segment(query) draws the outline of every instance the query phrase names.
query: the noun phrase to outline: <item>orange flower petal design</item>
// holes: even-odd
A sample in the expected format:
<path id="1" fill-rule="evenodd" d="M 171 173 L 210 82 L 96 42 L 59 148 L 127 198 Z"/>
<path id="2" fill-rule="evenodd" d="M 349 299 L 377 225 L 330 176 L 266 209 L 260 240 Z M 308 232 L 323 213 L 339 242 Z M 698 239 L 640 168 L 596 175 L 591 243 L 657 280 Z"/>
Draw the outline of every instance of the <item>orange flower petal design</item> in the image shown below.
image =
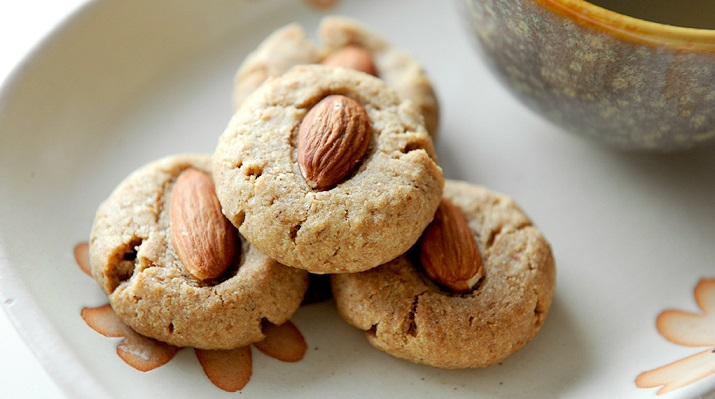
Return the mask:
<path id="1" fill-rule="evenodd" d="M 90 327 L 97 332 L 106 337 L 124 337 L 124 333 L 126 326 L 115 314 L 110 304 L 95 308 L 83 308 L 80 313 L 82 318 L 87 324 Z"/>
<path id="2" fill-rule="evenodd" d="M 692 383 L 715 373 L 715 351 L 711 350 L 705 351 L 652 370 L 642 373 L 635 379 L 636 385 L 640 388 L 651 388 L 662 386 L 657 392 L 658 395 L 665 394 Z"/>
<path id="3" fill-rule="evenodd" d="M 81 310 L 81 316 L 90 328 L 107 337 L 123 338 L 116 349 L 118 356 L 131 367 L 144 372 L 151 370 L 169 362 L 181 348 L 158 341 L 141 335 L 122 322 L 112 309 L 110 304 L 95 308 L 86 307 Z M 220 389 L 230 392 L 234 392 L 243 389 L 250 380 L 252 373 L 252 358 L 250 345 L 232 350 L 205 350 L 195 349 L 196 356 L 209 380 Z M 279 326 L 264 322 L 263 331 L 266 337 L 262 342 L 255 344 L 263 353 L 276 359 L 288 362 L 294 362 L 302 359 L 307 351 L 307 345 L 300 331 L 289 321 Z M 75 245 L 73 252 L 76 263 L 83 272 L 91 277 L 89 258 L 89 247 L 87 241 Z"/>
<path id="4" fill-rule="evenodd" d="M 666 310 L 659 315 L 656 322 L 657 329 L 663 337 L 674 343 L 685 346 L 715 346 L 715 279 L 702 279 L 695 288 L 694 293 L 696 302 L 703 313 L 701 314 L 688 312 L 677 310 Z"/>
<path id="5" fill-rule="evenodd" d="M 81 242 L 74 247 L 73 252 L 75 260 L 81 271 L 90 276 L 92 276 L 91 271 L 89 257 L 89 247 L 87 242 Z"/>
<path id="6" fill-rule="evenodd" d="M 212 383 L 222 390 L 230 392 L 235 392 L 244 388 L 251 378 L 252 372 L 252 358 L 250 345 L 232 350 L 207 350 L 195 349 L 195 353 L 206 375 Z"/>
<path id="7" fill-rule="evenodd" d="M 701 279 L 695 289 L 694 294 L 697 303 L 701 310 L 706 314 L 711 314 L 711 317 L 715 317 L 711 312 L 715 312 L 715 278 L 711 279 Z"/>
<path id="8" fill-rule="evenodd" d="M 137 370 L 145 372 L 164 365 L 174 357 L 180 348 L 138 334 L 118 318 L 109 304 L 96 308 L 82 308 L 81 315 L 90 328 L 107 337 L 124 337 L 117 347 L 117 353 L 123 361 Z"/>
<path id="9" fill-rule="evenodd" d="M 307 350 L 307 344 L 303 336 L 294 324 L 288 321 L 278 326 L 268 322 L 264 323 L 262 330 L 265 336 L 264 340 L 254 343 L 254 346 L 266 355 L 285 362 L 295 362 L 301 360 L 304 356 Z"/>
<path id="10" fill-rule="evenodd" d="M 715 317 L 706 317 L 702 315 L 675 310 L 668 310 L 661 313 L 658 317 L 656 323 L 657 328 L 661 335 L 673 343 L 684 346 L 702 347 L 705 346 L 715 346 Z"/>

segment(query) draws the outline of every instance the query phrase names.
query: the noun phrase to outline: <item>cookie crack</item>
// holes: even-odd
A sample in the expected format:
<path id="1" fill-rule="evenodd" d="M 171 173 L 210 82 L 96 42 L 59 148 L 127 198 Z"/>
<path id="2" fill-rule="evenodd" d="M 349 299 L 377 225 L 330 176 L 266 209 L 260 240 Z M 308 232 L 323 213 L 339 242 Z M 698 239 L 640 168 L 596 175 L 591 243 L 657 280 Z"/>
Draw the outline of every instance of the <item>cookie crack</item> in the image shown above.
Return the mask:
<path id="1" fill-rule="evenodd" d="M 296 241 L 298 233 L 302 227 L 302 224 L 298 224 L 293 226 L 292 226 L 289 232 L 289 236 L 292 243 L 296 245 Z"/>
<path id="2" fill-rule="evenodd" d="M 546 313 L 546 309 L 542 305 L 541 299 L 537 288 L 533 286 L 532 290 L 536 298 L 536 302 L 534 306 L 533 315 L 534 313 L 534 326 L 539 329 L 543 323 L 545 319 Z"/>
<path id="3" fill-rule="evenodd" d="M 134 236 L 124 245 L 117 249 L 114 256 L 115 260 L 111 262 L 106 274 L 109 285 L 110 292 L 112 293 L 123 283 L 131 278 L 134 274 L 137 266 L 139 249 L 143 242 L 143 238 Z"/>
<path id="4" fill-rule="evenodd" d="M 526 220 L 521 223 L 517 224 L 515 228 L 515 231 L 520 231 L 533 226 L 533 224 L 531 221 L 527 220 Z"/>
<path id="5" fill-rule="evenodd" d="M 420 297 L 426 292 L 421 292 L 413 297 L 410 310 L 405 319 L 407 326 L 405 330 L 405 338 L 410 337 L 415 338 L 418 336 L 419 332 L 418 326 L 416 320 L 417 307 L 419 303 Z"/>
<path id="6" fill-rule="evenodd" d="M 493 229 L 489 232 L 489 236 L 485 244 L 486 248 L 491 248 L 494 244 L 498 238 L 505 234 L 512 234 L 523 230 L 532 227 L 533 223 L 528 220 L 526 220 L 512 226 L 508 226 L 500 225 Z"/>
<path id="7" fill-rule="evenodd" d="M 504 230 L 504 226 L 500 225 L 497 229 L 492 229 L 489 233 L 489 235 L 485 243 L 485 247 L 487 248 L 491 248 L 494 244 L 497 238 L 498 237 L 502 234 Z"/>
<path id="8" fill-rule="evenodd" d="M 365 334 L 373 338 L 376 338 L 377 334 L 377 330 L 380 323 L 381 322 L 376 322 L 378 323 L 373 324 L 369 329 L 365 331 Z"/>
<path id="9" fill-rule="evenodd" d="M 245 220 L 245 211 L 241 210 L 237 212 L 233 218 L 232 222 L 237 229 L 241 227 Z"/>
<path id="10" fill-rule="evenodd" d="M 415 316 L 417 305 L 419 300 L 419 296 L 416 296 L 413 301 L 411 309 L 407 316 L 408 326 L 406 334 L 411 337 L 416 337 L 418 333 L 418 329 L 417 324 L 415 320 Z"/>
<path id="11" fill-rule="evenodd" d="M 299 222 L 292 226 L 289 231 L 289 238 L 293 244 L 293 245 L 297 245 L 297 238 L 300 231 L 307 220 L 307 216 L 303 218 L 302 217 L 300 221 Z"/>

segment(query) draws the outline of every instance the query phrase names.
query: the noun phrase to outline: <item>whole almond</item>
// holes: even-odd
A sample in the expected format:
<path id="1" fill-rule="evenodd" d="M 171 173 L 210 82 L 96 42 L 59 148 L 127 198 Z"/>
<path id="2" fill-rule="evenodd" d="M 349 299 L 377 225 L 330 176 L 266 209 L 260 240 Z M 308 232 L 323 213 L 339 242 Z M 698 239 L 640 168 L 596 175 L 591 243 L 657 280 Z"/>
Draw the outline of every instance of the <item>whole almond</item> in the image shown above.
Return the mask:
<path id="1" fill-rule="evenodd" d="M 376 76 L 378 75 L 374 62 L 372 54 L 367 48 L 357 45 L 349 45 L 339 49 L 327 57 L 322 62 L 323 65 L 338 67 L 349 68 Z"/>
<path id="2" fill-rule="evenodd" d="M 222 213 L 220 204 L 217 198 L 212 180 L 206 173 L 190 168 L 181 173 L 176 182 L 172 191 L 169 212 L 171 242 L 180 260 L 189 274 L 201 281 L 219 278 L 233 262 L 237 253 L 237 245 L 235 228 Z"/>
<path id="3" fill-rule="evenodd" d="M 310 188 L 321 189 L 329 188 L 341 182 L 355 167 L 363 158 L 369 145 L 371 128 L 369 117 L 364 107 L 354 100 L 342 95 L 329 95 L 312 107 L 307 113 L 299 126 L 298 139 L 298 162 L 301 172 Z"/>
<path id="4" fill-rule="evenodd" d="M 479 248 L 473 236 L 466 219 L 460 208 L 443 197 L 433 220 L 426 229 L 421 238 L 419 252 L 420 259 L 423 269 L 432 280 L 456 292 L 470 292 L 476 284 L 484 275 L 484 269 Z"/>

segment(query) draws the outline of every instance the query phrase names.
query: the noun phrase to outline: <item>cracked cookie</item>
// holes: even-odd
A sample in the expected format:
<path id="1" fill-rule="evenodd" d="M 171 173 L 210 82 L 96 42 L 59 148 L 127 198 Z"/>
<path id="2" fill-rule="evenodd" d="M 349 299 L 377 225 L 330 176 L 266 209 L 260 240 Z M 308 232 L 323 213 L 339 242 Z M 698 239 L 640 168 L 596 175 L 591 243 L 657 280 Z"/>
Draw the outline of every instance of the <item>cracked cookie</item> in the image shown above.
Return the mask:
<path id="1" fill-rule="evenodd" d="M 354 70 L 316 65 L 302 65 L 266 82 L 248 97 L 220 138 L 213 159 L 216 191 L 225 215 L 254 246 L 281 263 L 319 274 L 363 271 L 384 263 L 402 254 L 414 244 L 431 220 L 440 200 L 444 182 L 441 168 L 437 165 L 432 142 L 424 127 L 422 118 L 412 102 L 404 101 L 382 80 Z"/>
<path id="2" fill-rule="evenodd" d="M 237 109 L 249 94 L 262 84 L 266 79 L 280 75 L 295 65 L 324 63 L 328 65 L 352 68 L 380 77 L 393 87 L 402 98 L 411 100 L 416 104 L 424 118 L 427 131 L 435 138 L 439 123 L 439 105 L 431 83 L 420 64 L 409 54 L 392 46 L 377 34 L 370 31 L 355 21 L 344 17 L 330 16 L 322 20 L 318 29 L 317 36 L 322 45 L 317 45 L 307 38 L 304 30 L 299 24 L 291 24 L 277 30 L 265 39 L 243 62 L 236 74 L 234 89 L 234 105 Z"/>
<path id="3" fill-rule="evenodd" d="M 550 310 L 555 284 L 555 265 L 550 246 L 541 233 L 510 198 L 471 184 L 447 180 L 443 195 L 461 210 L 478 245 L 484 274 L 469 292 L 459 293 L 433 282 L 420 264 L 422 245 L 395 260 L 365 272 L 331 276 L 332 289 L 339 313 L 350 324 L 365 331 L 365 336 L 373 346 L 394 356 L 414 362 L 442 368 L 468 368 L 494 365 L 519 350 L 537 334 Z"/>
<path id="4" fill-rule="evenodd" d="M 263 254 L 242 237 L 221 214 L 210 177 L 210 155 L 178 155 L 164 158 L 141 167 L 125 179 L 98 208 L 91 231 L 89 251 L 92 274 L 108 297 L 117 316 L 138 333 L 177 346 L 187 346 L 203 349 L 231 349 L 263 340 L 262 325 L 267 322 L 278 325 L 287 321 L 299 306 L 308 285 L 308 273 L 282 265 Z"/>

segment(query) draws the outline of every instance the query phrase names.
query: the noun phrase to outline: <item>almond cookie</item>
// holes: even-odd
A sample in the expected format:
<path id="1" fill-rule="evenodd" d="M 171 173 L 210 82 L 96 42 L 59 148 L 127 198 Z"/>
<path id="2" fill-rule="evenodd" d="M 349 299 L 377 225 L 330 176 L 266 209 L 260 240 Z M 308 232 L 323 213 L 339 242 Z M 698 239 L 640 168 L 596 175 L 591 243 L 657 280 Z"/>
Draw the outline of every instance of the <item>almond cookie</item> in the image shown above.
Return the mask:
<path id="1" fill-rule="evenodd" d="M 520 349 L 538 333 L 549 311 L 555 287 L 555 265 L 550 246 L 541 233 L 510 198 L 467 183 L 446 181 L 444 194 L 463 214 L 480 251 L 483 273 L 470 292 L 461 293 L 433 281 L 424 264 L 424 251 L 439 251 L 445 244 L 430 245 L 422 242 L 407 254 L 372 270 L 355 274 L 331 276 L 333 292 L 339 313 L 350 324 L 365 331 L 365 336 L 373 346 L 394 356 L 417 363 L 448 369 L 490 366 L 500 362 Z M 444 250 L 443 254 L 449 259 L 456 256 L 454 251 Z M 422 239 L 439 239 L 437 234 Z"/>
<path id="2" fill-rule="evenodd" d="M 244 60 L 235 77 L 234 96 L 234 104 L 237 109 L 249 94 L 268 78 L 280 75 L 295 65 L 324 63 L 328 65 L 352 68 L 380 77 L 393 87 L 402 98 L 411 100 L 417 105 L 424 118 L 427 131 L 435 138 L 439 123 L 439 105 L 432 85 L 420 64 L 409 54 L 390 45 L 379 35 L 368 30 L 355 21 L 344 17 L 328 16 L 321 21 L 317 34 L 318 38 L 322 45 L 317 45 L 307 38 L 304 29 L 297 24 L 291 24 L 277 30 L 269 36 Z"/>
<path id="3" fill-rule="evenodd" d="M 264 253 L 284 264 L 319 274 L 363 271 L 394 259 L 413 245 L 432 218 L 440 200 L 444 182 L 441 168 L 437 165 L 432 142 L 424 127 L 422 118 L 412 102 L 403 100 L 383 81 L 370 75 L 349 69 L 314 65 L 302 65 L 266 82 L 246 100 L 220 138 L 213 159 L 216 192 L 226 215 L 247 239 Z"/>
<path id="4" fill-rule="evenodd" d="M 307 287 L 308 273 L 284 266 L 266 256 L 245 240 L 221 214 L 210 178 L 210 155 L 178 155 L 164 158 L 141 167 L 125 179 L 99 207 L 92 227 L 89 248 L 92 274 L 108 297 L 117 316 L 138 333 L 177 346 L 188 346 L 203 349 L 232 349 L 263 340 L 262 321 L 278 325 L 287 321 L 299 306 Z"/>

